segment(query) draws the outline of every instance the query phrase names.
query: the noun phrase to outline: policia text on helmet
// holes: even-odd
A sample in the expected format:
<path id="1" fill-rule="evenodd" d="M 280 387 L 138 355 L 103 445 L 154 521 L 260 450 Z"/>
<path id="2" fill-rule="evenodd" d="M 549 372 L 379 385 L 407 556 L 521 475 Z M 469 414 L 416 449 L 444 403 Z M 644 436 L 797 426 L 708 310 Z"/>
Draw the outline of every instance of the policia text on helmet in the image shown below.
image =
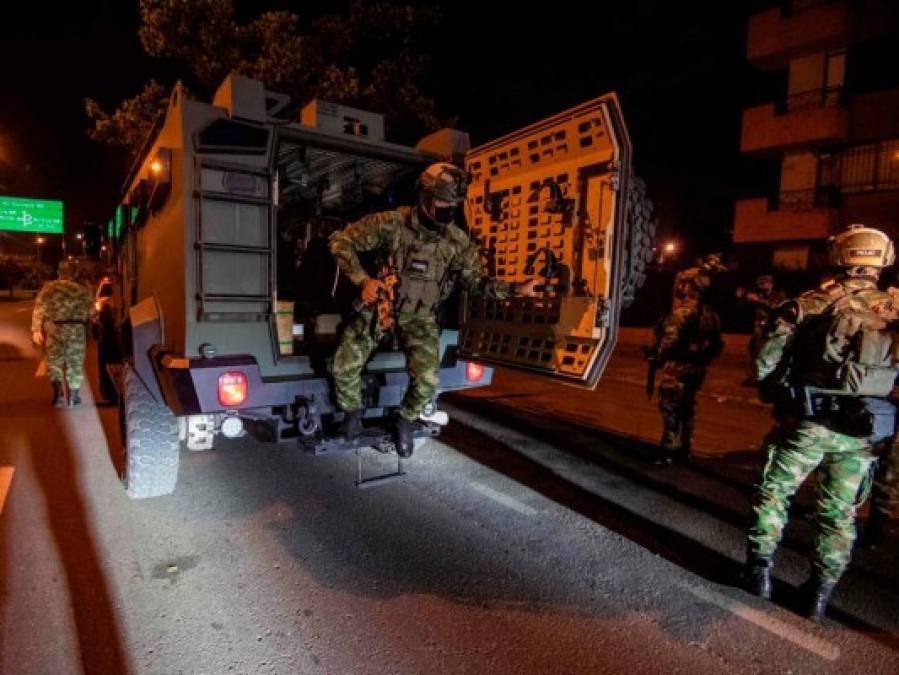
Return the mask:
<path id="1" fill-rule="evenodd" d="M 895 263 L 895 252 L 893 243 L 887 235 L 879 230 L 859 224 L 852 224 L 844 231 L 828 239 L 828 250 L 831 266 L 842 268 L 846 275 L 852 277 L 867 277 L 876 280 L 880 275 L 882 269 Z"/>

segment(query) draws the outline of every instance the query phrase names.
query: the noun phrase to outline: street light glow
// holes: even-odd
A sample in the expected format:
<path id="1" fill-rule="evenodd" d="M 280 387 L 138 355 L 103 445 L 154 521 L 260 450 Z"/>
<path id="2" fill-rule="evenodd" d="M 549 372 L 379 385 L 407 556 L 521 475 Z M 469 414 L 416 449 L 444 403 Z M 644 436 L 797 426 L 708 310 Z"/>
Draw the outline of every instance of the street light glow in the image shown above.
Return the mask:
<path id="1" fill-rule="evenodd" d="M 676 242 L 670 241 L 665 244 L 664 249 L 666 253 L 672 253 L 676 251 L 677 250 L 677 246 Z"/>
<path id="2" fill-rule="evenodd" d="M 35 241 L 39 245 L 45 243 L 46 239 L 44 237 L 38 236 Z"/>

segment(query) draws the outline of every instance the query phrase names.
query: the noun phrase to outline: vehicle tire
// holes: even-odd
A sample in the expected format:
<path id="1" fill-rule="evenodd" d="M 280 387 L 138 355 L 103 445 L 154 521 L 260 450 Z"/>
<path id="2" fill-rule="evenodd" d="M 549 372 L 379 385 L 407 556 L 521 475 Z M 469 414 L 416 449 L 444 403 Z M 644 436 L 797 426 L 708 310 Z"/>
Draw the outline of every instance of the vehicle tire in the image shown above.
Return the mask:
<path id="1" fill-rule="evenodd" d="M 646 271 L 653 258 L 652 246 L 655 234 L 655 223 L 652 219 L 653 211 L 653 202 L 647 198 L 645 181 L 636 175 L 631 177 L 627 203 L 627 226 L 628 230 L 626 242 L 624 275 L 621 292 L 621 308 L 628 308 L 634 301 L 638 291 L 646 281 Z"/>
<path id="2" fill-rule="evenodd" d="M 166 406 L 157 403 L 131 366 L 126 364 L 123 373 L 122 395 L 119 407 L 125 458 L 122 480 L 129 498 L 140 499 L 167 495 L 174 491 L 177 480 L 179 460 L 179 443 L 178 420 Z"/>

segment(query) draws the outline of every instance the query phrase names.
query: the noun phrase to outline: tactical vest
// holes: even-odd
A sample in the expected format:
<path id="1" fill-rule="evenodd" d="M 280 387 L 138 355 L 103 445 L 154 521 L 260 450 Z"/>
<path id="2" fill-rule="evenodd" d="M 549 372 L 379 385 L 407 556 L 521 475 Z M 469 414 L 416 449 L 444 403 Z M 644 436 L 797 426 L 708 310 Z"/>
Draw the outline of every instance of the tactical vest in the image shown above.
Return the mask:
<path id="1" fill-rule="evenodd" d="M 899 335 L 887 294 L 877 291 L 861 290 L 848 293 L 835 301 L 822 313 L 809 318 L 799 335 L 796 353 L 798 363 L 794 377 L 797 384 L 818 389 L 833 395 L 884 397 L 890 395 L 899 370 Z"/>
<path id="2" fill-rule="evenodd" d="M 448 271 L 451 258 L 445 242 L 441 236 L 425 239 L 419 236 L 411 224 L 411 214 L 406 222 L 411 236 L 402 240 L 400 249 L 396 254 L 397 271 L 400 283 L 397 290 L 396 311 L 403 313 L 430 314 L 435 313 L 439 304 L 444 298 Z"/>

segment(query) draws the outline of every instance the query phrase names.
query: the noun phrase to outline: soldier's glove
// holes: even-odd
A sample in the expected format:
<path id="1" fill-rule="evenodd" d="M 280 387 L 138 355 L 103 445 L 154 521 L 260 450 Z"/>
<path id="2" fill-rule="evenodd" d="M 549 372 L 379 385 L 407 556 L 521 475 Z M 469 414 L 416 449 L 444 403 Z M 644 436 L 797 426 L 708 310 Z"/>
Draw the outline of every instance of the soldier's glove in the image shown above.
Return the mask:
<path id="1" fill-rule="evenodd" d="M 44 337 L 42 331 L 33 331 L 32 334 L 32 339 L 33 343 L 37 346 L 42 346 L 44 342 Z"/>
<path id="2" fill-rule="evenodd" d="M 386 292 L 386 286 L 379 280 L 370 278 L 365 281 L 362 287 L 361 297 L 365 305 L 371 305 L 376 302 L 381 292 Z"/>
<path id="3" fill-rule="evenodd" d="M 538 281 L 536 278 L 530 278 L 523 282 L 520 282 L 513 285 L 513 292 L 516 297 L 535 297 L 537 293 L 536 288 Z"/>

